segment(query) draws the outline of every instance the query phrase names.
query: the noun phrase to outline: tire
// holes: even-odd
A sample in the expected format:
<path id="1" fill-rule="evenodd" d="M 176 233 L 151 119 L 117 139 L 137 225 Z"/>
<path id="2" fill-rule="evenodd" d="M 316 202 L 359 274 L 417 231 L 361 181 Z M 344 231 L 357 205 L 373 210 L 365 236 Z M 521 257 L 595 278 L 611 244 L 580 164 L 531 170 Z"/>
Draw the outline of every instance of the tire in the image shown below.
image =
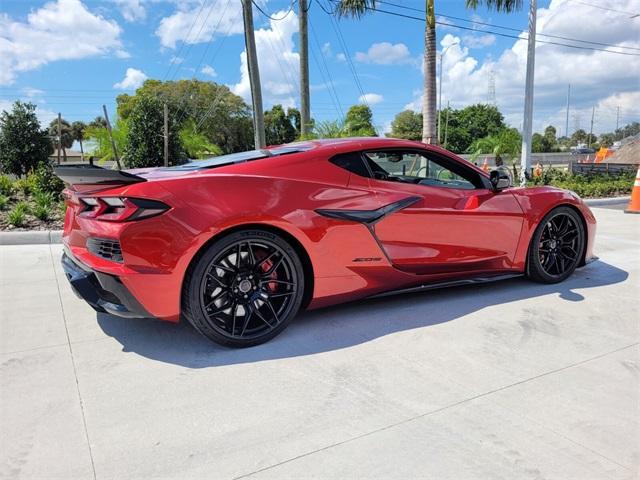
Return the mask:
<path id="1" fill-rule="evenodd" d="M 302 263 L 294 248 L 279 235 L 263 230 L 244 230 L 232 233 L 217 240 L 202 252 L 189 269 L 185 278 L 182 296 L 183 315 L 196 330 L 214 342 L 225 346 L 239 348 L 254 346 L 272 339 L 284 330 L 300 310 L 304 292 L 304 273 Z"/>
<path id="2" fill-rule="evenodd" d="M 570 207 L 562 206 L 550 211 L 542 220 L 537 227 L 532 237 L 528 252 L 527 265 L 527 276 L 533 281 L 550 284 L 560 282 L 566 279 L 575 271 L 583 255 L 585 246 L 585 230 L 580 214 Z"/>

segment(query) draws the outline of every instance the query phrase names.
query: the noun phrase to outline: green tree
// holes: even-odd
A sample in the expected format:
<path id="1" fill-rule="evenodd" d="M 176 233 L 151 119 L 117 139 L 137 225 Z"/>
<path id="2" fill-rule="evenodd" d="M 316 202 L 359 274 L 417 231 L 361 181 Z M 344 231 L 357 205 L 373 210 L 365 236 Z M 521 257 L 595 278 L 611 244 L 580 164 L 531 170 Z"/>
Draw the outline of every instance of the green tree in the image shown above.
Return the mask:
<path id="1" fill-rule="evenodd" d="M 60 121 L 60 136 L 58 130 L 58 120 L 54 119 L 50 122 L 48 131 L 50 136 L 53 140 L 55 147 L 62 150 L 63 158 L 65 162 L 67 161 L 66 149 L 72 147 L 74 140 L 73 134 L 70 123 L 63 118 Z"/>
<path id="2" fill-rule="evenodd" d="M 164 116 L 163 112 L 164 102 L 155 96 L 147 95 L 142 95 L 136 102 L 127 119 L 129 126 L 126 145 L 123 154 L 123 160 L 126 166 L 135 168 L 160 166 L 164 165 L 164 140 L 162 135 L 164 123 Z M 178 123 L 177 112 L 170 110 L 168 119 L 169 135 L 168 145 L 169 149 L 169 165 L 182 164 L 186 157 L 179 135 L 180 126 Z"/>
<path id="3" fill-rule="evenodd" d="M 71 130 L 74 141 L 78 141 L 80 146 L 81 156 L 84 160 L 84 152 L 83 143 L 85 131 L 87 126 L 84 122 L 80 121 L 76 121 L 71 124 Z"/>
<path id="4" fill-rule="evenodd" d="M 337 120 L 333 121 L 320 121 L 315 124 L 313 134 L 313 138 L 341 138 L 349 136 L 346 131 L 344 122 Z"/>
<path id="5" fill-rule="evenodd" d="M 437 143 L 436 132 L 436 52 L 437 47 L 436 40 L 436 23 L 435 0 L 426 0 L 425 37 L 424 66 L 425 75 L 422 111 L 423 117 L 423 127 L 422 142 L 427 143 Z M 339 0 L 336 11 L 338 16 L 350 16 L 358 18 L 372 10 L 376 9 L 377 0 Z M 467 8 L 477 9 L 480 5 L 504 13 L 510 13 L 522 7 L 522 0 L 465 0 Z"/>
<path id="6" fill-rule="evenodd" d="M 13 104 L 11 112 L 3 111 L 0 115 L 0 168 L 4 172 L 19 176 L 24 175 L 34 170 L 41 164 L 47 163 L 47 157 L 53 151 L 51 143 L 46 131 L 42 129 L 35 112 L 36 104 L 17 101 Z"/>
<path id="7" fill-rule="evenodd" d="M 546 139 L 548 146 L 549 144 L 552 148 L 556 145 L 557 141 L 557 140 L 556 136 L 557 132 L 556 128 L 551 125 L 550 125 L 545 128 L 544 133 L 544 138 Z"/>
<path id="8" fill-rule="evenodd" d="M 100 162 L 111 161 L 115 160 L 110 138 L 106 125 L 106 121 L 101 117 L 97 117 L 94 121 L 90 122 L 85 131 L 84 136 L 86 140 L 89 140 L 95 145 L 90 153 L 98 157 Z M 119 156 L 121 156 L 125 150 L 128 142 L 128 122 L 122 118 L 118 117 L 112 127 L 112 134 Z"/>
<path id="9" fill-rule="evenodd" d="M 180 131 L 179 134 L 181 142 L 188 157 L 194 159 L 201 159 L 222 154 L 222 150 L 216 145 L 211 143 L 204 134 L 198 132 L 194 121 L 190 120 Z"/>
<path id="10" fill-rule="evenodd" d="M 586 143 L 587 141 L 587 132 L 582 129 L 578 129 L 572 134 L 571 139 L 571 140 L 574 145 L 577 144 Z"/>
<path id="11" fill-rule="evenodd" d="M 533 133 L 532 138 L 532 152 L 535 153 L 539 153 L 546 152 L 546 144 L 545 137 L 539 133 Z"/>
<path id="12" fill-rule="evenodd" d="M 421 114 L 410 110 L 406 110 L 397 114 L 391 124 L 391 132 L 386 136 L 391 137 L 419 141 L 422 137 L 422 125 L 423 119 Z"/>
<path id="13" fill-rule="evenodd" d="M 640 131 L 640 122 L 633 122 L 630 124 L 626 125 L 622 128 L 618 129 L 614 132 L 616 142 L 617 141 L 621 140 L 627 137 L 637 135 Z"/>
<path id="14" fill-rule="evenodd" d="M 496 134 L 474 141 L 470 148 L 472 152 L 472 158 L 476 158 L 482 154 L 493 154 L 496 159 L 496 164 L 505 159 L 511 161 L 514 166 L 514 178 L 518 178 L 515 169 L 515 160 L 520 156 L 521 145 L 522 139 L 520 133 L 514 128 L 505 128 Z"/>
<path id="15" fill-rule="evenodd" d="M 612 146 L 615 141 L 615 137 L 613 133 L 604 133 L 600 135 L 599 140 L 600 145 L 607 148 Z"/>
<path id="16" fill-rule="evenodd" d="M 171 112 L 178 112 L 178 117 L 183 121 L 193 120 L 201 133 L 213 144 L 218 145 L 225 153 L 229 153 L 247 150 L 253 148 L 253 125 L 250 107 L 240 97 L 232 93 L 227 86 L 211 82 L 200 81 L 195 79 L 164 82 L 157 80 L 148 80 L 132 95 L 124 94 L 117 97 L 117 104 L 118 116 L 124 119 L 128 119 L 134 110 L 136 103 L 146 96 L 155 97 L 168 104 Z"/>
<path id="17" fill-rule="evenodd" d="M 448 122 L 445 128 L 441 128 L 442 132 L 447 131 L 447 143 L 446 148 L 454 152 L 460 153 L 467 152 L 474 141 L 490 136 L 494 136 L 506 128 L 504 118 L 498 109 L 494 105 L 476 104 L 464 108 L 460 110 L 450 109 L 444 109 L 441 117 L 444 122 L 447 117 Z"/>
<path id="18" fill-rule="evenodd" d="M 352 105 L 349 109 L 346 115 L 345 122 L 345 132 L 347 136 L 375 136 L 376 134 L 372 122 L 372 113 L 370 108 L 366 105 Z"/>
<path id="19" fill-rule="evenodd" d="M 295 121 L 296 117 L 295 113 L 290 110 L 286 114 L 281 104 L 276 104 L 269 110 L 264 113 L 266 141 L 267 145 L 276 145 L 293 142 L 299 136 L 299 132 L 292 121 Z M 297 112 L 298 124 L 301 115 Z"/>

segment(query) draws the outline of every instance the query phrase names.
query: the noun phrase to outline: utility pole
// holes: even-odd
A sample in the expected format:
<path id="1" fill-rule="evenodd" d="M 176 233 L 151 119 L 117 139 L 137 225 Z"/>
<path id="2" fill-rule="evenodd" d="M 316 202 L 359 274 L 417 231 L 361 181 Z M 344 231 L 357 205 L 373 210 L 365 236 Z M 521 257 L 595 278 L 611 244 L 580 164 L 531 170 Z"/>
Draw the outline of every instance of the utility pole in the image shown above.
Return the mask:
<path id="1" fill-rule="evenodd" d="M 595 106 L 593 106 L 592 109 L 592 113 L 590 125 L 590 131 L 588 141 L 588 148 L 592 147 L 591 146 L 592 137 L 593 133 L 593 129 L 595 110 Z"/>
<path id="2" fill-rule="evenodd" d="M 169 138 L 168 115 L 168 106 L 165 101 L 163 110 L 164 120 L 164 132 L 163 136 L 164 144 L 164 166 L 167 167 L 169 166 Z"/>
<path id="3" fill-rule="evenodd" d="M 121 166 L 118 155 L 115 142 L 113 136 L 111 126 L 108 115 L 106 107 L 106 105 L 103 105 L 103 110 L 105 118 L 107 128 L 110 139 L 111 144 L 113 153 L 115 158 L 118 169 L 121 169 Z"/>
<path id="4" fill-rule="evenodd" d="M 252 0 L 242 0 L 243 16 L 247 65 L 250 83 L 252 101 L 254 124 L 254 140 L 256 149 L 260 149 L 266 146 L 264 123 L 264 113 L 262 103 L 262 99 L 259 70 L 256 48 L 254 30 L 252 4 Z"/>
<path id="5" fill-rule="evenodd" d="M 570 84 L 568 85 L 567 102 L 566 111 L 565 132 L 565 137 L 569 138 L 569 130 L 568 132 L 569 118 L 570 99 L 570 95 L 571 89 Z"/>
<path id="6" fill-rule="evenodd" d="M 57 141 L 58 139 L 57 146 L 57 163 L 59 166 L 61 162 L 60 158 L 60 154 L 62 142 L 61 133 L 61 114 L 59 111 L 57 119 Z"/>
<path id="7" fill-rule="evenodd" d="M 620 106 L 617 106 L 616 121 L 616 132 L 619 128 L 619 122 Z"/>
<path id="8" fill-rule="evenodd" d="M 450 109 L 449 108 L 449 100 L 447 103 L 447 109 L 445 117 L 446 118 L 445 123 L 444 139 L 444 143 L 443 145 L 446 150 L 447 146 L 447 141 L 448 127 L 449 113 Z"/>
<path id="9" fill-rule="evenodd" d="M 301 98 L 300 103 L 301 125 L 301 129 L 300 133 L 303 138 L 309 133 L 310 121 L 310 101 L 308 51 L 308 7 L 307 0 L 298 0 L 299 8 L 299 41 L 300 77 L 300 88 Z"/>
<path id="10" fill-rule="evenodd" d="M 524 118 L 522 136 L 523 138 L 521 152 L 521 177 L 520 185 L 524 188 L 530 170 L 531 160 L 532 117 L 533 112 L 534 79 L 535 57 L 536 29 L 537 3 L 536 0 L 530 0 L 528 41 L 526 71 Z"/>

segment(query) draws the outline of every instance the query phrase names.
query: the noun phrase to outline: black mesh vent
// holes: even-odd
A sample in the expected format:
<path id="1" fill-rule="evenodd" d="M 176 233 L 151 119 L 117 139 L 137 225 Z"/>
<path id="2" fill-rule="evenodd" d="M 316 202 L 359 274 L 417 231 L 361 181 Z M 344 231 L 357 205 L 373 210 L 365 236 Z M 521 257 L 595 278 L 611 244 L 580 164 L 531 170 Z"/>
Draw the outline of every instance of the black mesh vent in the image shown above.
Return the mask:
<path id="1" fill-rule="evenodd" d="M 108 260 L 120 263 L 123 262 L 121 247 L 119 242 L 115 240 L 94 238 L 89 238 L 87 241 L 87 249 L 95 255 Z"/>

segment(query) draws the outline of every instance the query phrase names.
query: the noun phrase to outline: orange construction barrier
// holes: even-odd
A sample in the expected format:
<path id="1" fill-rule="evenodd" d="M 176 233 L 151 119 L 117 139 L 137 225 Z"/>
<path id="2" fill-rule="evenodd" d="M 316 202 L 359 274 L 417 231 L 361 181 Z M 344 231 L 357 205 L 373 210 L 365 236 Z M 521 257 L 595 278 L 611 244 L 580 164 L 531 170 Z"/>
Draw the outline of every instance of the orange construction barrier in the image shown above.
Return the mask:
<path id="1" fill-rule="evenodd" d="M 600 163 L 606 159 L 607 158 L 613 155 L 614 152 L 609 150 L 608 148 L 602 147 L 597 151 L 595 156 L 594 163 Z"/>
<path id="2" fill-rule="evenodd" d="M 486 172 L 488 172 L 490 170 L 490 166 L 488 164 L 487 157 L 485 157 L 484 162 L 481 168 Z"/>
<path id="3" fill-rule="evenodd" d="M 640 168 L 639 166 L 637 173 L 632 192 L 631 198 L 628 206 L 624 213 L 636 213 L 636 214 L 640 213 Z"/>

